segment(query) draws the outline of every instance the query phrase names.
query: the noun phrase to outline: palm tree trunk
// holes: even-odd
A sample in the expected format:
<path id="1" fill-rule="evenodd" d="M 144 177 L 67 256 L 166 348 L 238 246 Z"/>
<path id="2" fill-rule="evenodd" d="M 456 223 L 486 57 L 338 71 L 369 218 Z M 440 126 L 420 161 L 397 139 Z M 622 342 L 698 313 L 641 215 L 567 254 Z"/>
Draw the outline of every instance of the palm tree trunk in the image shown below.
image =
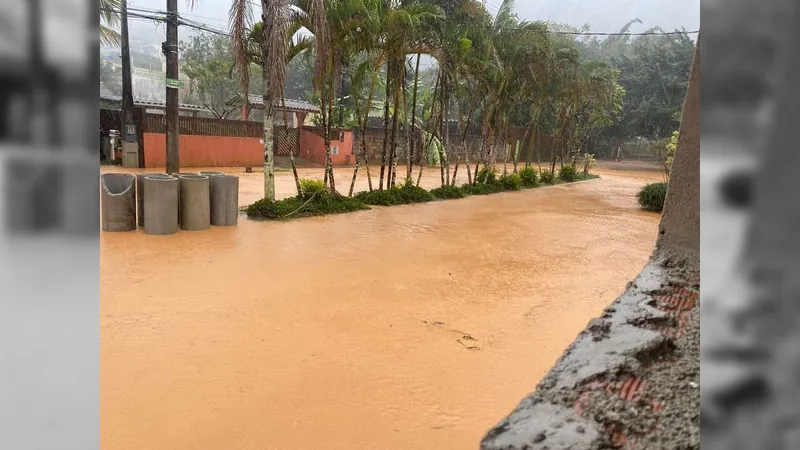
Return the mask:
<path id="1" fill-rule="evenodd" d="M 450 107 L 449 103 L 450 97 L 450 91 L 449 80 L 445 78 L 447 81 L 445 85 L 446 87 L 444 91 L 445 95 L 443 98 L 444 102 L 443 109 L 443 145 L 442 145 L 445 156 L 446 167 L 445 171 L 446 177 L 446 185 L 450 185 L 450 162 L 449 158 L 450 142 L 450 128 L 449 117 Z"/>
<path id="2" fill-rule="evenodd" d="M 274 158 L 274 112 L 272 99 L 268 97 L 269 87 L 269 71 L 263 70 L 262 74 L 265 93 L 263 97 L 264 109 L 263 132 L 264 156 L 264 198 L 270 201 L 275 201 Z M 264 51 L 262 47 L 262 56 Z"/>
<path id="3" fill-rule="evenodd" d="M 409 162 L 407 170 L 407 178 L 411 179 L 413 166 L 413 162 L 415 155 L 415 142 L 416 110 L 419 75 L 420 58 L 421 54 L 418 53 L 416 59 L 414 83 L 413 90 L 411 112 L 410 140 L 409 155 Z"/>
<path id="4" fill-rule="evenodd" d="M 364 148 L 365 147 L 361 146 L 357 154 L 352 178 L 351 183 L 348 194 L 348 197 L 352 197 L 360 163 L 360 158 L 364 156 Z M 359 130 L 359 134 L 363 134 L 362 119 L 358 100 L 355 98 L 355 111 L 357 123 L 357 129 Z M 359 139 L 363 142 L 363 138 L 359 135 Z"/>
<path id="5" fill-rule="evenodd" d="M 390 168 L 388 176 L 389 178 L 388 186 L 392 188 L 395 184 L 396 165 L 397 153 L 397 137 L 398 125 L 399 101 L 396 91 L 393 98 L 394 110 L 392 116 L 392 124 L 390 146 Z"/>
<path id="6" fill-rule="evenodd" d="M 390 88 L 390 74 L 391 62 L 387 60 L 386 67 L 387 74 L 386 75 L 385 95 L 384 104 L 384 137 L 382 149 L 382 156 L 380 169 L 379 190 L 383 190 L 386 167 L 386 163 L 389 140 L 389 101 L 391 93 Z"/>
<path id="7" fill-rule="evenodd" d="M 442 71 L 440 70 L 441 89 L 439 115 L 440 113 L 439 123 L 439 127 L 442 132 L 442 138 L 444 137 L 444 120 L 445 100 L 447 97 L 447 90 L 446 83 Z M 445 186 L 445 158 L 446 158 L 443 139 L 440 139 L 439 145 L 437 145 L 437 150 L 439 154 L 441 178 L 441 186 Z"/>

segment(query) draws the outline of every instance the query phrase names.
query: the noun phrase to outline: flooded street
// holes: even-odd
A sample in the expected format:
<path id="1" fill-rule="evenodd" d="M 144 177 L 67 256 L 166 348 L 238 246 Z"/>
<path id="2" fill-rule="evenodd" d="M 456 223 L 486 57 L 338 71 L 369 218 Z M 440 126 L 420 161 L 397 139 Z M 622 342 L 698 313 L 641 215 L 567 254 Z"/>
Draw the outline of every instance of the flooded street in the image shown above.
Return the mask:
<path id="1" fill-rule="evenodd" d="M 597 169 L 603 178 L 582 183 L 418 205 L 409 205 L 287 222 L 253 222 L 242 216 L 237 227 L 150 237 L 142 232 L 101 234 L 101 429 L 103 449 L 286 449 L 475 449 L 484 433 L 512 409 L 531 390 L 582 328 L 618 295 L 648 260 L 657 234 L 659 215 L 638 210 L 634 194 L 644 184 L 662 179 L 659 171 Z M 263 175 L 236 168 L 226 171 L 240 176 L 240 205 L 255 201 L 263 194 Z M 276 173 L 279 198 L 295 195 L 291 172 Z M 338 190 L 348 191 L 352 168 L 336 171 Z M 440 173 L 426 168 L 423 187 L 436 187 Z M 321 176 L 322 169 L 301 169 L 301 176 Z M 363 174 L 355 190 L 367 188 Z"/>

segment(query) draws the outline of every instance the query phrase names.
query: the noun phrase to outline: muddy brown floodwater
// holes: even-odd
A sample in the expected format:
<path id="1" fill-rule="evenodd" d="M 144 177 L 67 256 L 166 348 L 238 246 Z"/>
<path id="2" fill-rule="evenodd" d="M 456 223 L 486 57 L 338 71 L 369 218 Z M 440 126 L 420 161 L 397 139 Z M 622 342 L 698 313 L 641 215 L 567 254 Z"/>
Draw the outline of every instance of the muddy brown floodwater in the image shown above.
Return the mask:
<path id="1" fill-rule="evenodd" d="M 644 184 L 661 178 L 657 171 L 600 169 L 603 179 L 576 184 L 427 204 L 394 207 L 283 223 L 250 221 L 242 217 L 237 227 L 153 237 L 138 232 L 101 234 L 101 446 L 108 449 L 288 449 L 476 449 L 484 433 L 509 412 L 536 384 L 581 329 L 624 289 L 649 258 L 657 232 L 658 215 L 637 210 L 634 192 Z M 240 202 L 245 205 L 259 197 L 262 173 L 242 174 Z M 279 197 L 293 195 L 291 173 L 279 173 Z M 340 189 L 347 191 L 351 169 L 337 170 Z M 423 185 L 435 186 L 438 174 L 428 174 Z M 303 169 L 304 176 L 322 175 L 319 169 Z"/>

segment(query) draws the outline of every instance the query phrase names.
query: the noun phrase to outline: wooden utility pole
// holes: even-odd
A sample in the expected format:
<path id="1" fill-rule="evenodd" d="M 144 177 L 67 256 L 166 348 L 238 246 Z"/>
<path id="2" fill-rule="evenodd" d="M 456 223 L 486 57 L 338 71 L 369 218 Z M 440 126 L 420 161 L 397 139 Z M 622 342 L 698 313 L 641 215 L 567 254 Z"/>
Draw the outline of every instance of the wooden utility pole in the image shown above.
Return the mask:
<path id="1" fill-rule="evenodd" d="M 178 19 L 177 0 L 167 0 L 166 53 L 167 64 L 166 77 L 166 172 L 170 174 L 180 172 L 179 159 L 178 103 L 179 72 L 178 59 Z"/>
<path id="2" fill-rule="evenodd" d="M 137 138 L 134 125 L 133 110 L 134 107 L 132 89 L 132 72 L 129 40 L 127 0 L 121 1 L 121 52 L 122 74 L 122 127 L 121 134 L 125 142 L 137 142 Z"/>

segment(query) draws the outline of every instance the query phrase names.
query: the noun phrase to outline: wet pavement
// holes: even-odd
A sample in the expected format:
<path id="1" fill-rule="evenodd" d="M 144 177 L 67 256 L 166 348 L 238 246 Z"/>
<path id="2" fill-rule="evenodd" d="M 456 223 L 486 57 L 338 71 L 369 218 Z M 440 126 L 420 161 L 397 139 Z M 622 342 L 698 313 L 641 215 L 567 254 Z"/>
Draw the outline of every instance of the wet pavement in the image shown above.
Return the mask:
<path id="1" fill-rule="evenodd" d="M 404 449 L 477 448 L 482 436 L 531 390 L 591 318 L 599 315 L 646 263 L 656 239 L 659 215 L 638 210 L 634 194 L 644 183 L 661 180 L 659 171 L 599 169 L 602 179 L 570 185 L 283 222 L 254 222 L 242 217 L 236 227 L 155 237 L 136 232 L 101 235 L 101 445 L 116 449 L 358 449 L 365 448 Z M 240 175 L 240 205 L 260 199 L 264 174 L 236 168 L 223 171 Z M 280 172 L 276 182 L 279 198 L 293 195 L 294 183 L 290 172 Z M 348 189 L 352 168 L 336 171 L 340 191 Z M 424 187 L 436 187 L 439 173 L 426 169 Z M 302 176 L 321 176 L 321 169 L 301 169 Z M 366 177 L 361 177 L 357 190 L 366 186 Z"/>

